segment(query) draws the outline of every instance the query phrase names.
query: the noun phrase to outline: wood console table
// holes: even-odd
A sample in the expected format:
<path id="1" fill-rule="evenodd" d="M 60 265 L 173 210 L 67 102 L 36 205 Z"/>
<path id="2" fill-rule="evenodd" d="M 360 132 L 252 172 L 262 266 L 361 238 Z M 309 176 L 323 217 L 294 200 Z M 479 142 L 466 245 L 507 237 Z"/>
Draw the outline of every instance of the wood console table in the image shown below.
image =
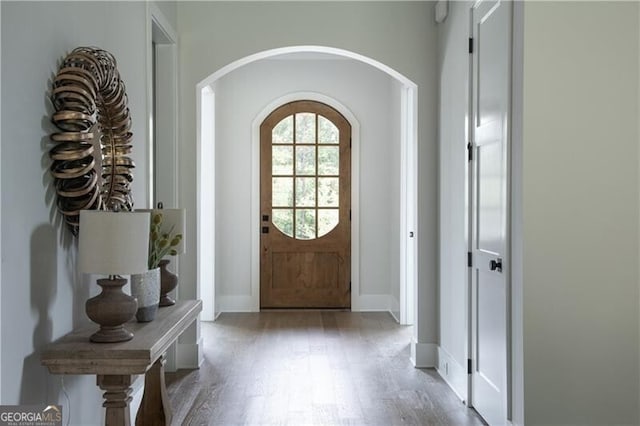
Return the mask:
<path id="1" fill-rule="evenodd" d="M 164 354 L 169 347 L 191 323 L 195 321 L 202 308 L 202 302 L 198 300 L 176 301 L 175 306 L 159 308 L 156 320 L 147 323 L 129 322 L 124 326 L 134 333 L 134 338 L 127 342 L 103 344 L 90 342 L 89 337 L 95 330 L 97 326 L 89 327 L 74 331 L 47 346 L 41 356 L 41 362 L 54 374 L 91 374 L 97 376 L 97 384 L 104 392 L 105 422 L 106 426 L 130 426 L 130 410 L 132 375 L 145 374 L 145 388 L 143 398 L 136 419 L 136 425 L 170 425 L 172 415 L 166 391 L 164 376 Z"/>

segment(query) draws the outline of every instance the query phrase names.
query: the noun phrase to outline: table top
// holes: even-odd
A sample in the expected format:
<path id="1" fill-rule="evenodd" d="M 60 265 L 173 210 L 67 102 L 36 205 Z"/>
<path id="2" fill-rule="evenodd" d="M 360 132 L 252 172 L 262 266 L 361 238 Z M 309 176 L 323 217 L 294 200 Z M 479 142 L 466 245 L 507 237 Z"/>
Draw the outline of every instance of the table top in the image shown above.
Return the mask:
<path id="1" fill-rule="evenodd" d="M 45 347 L 40 360 L 53 374 L 95 374 L 108 375 L 143 374 L 168 348 L 195 319 L 202 309 L 202 302 L 198 300 L 182 300 L 172 306 L 159 308 L 156 318 L 152 322 L 140 323 L 134 320 L 125 324 L 125 328 L 135 334 L 131 341 L 115 343 L 92 343 L 88 337 L 97 330 L 97 325 L 89 326 L 73 331 Z"/>

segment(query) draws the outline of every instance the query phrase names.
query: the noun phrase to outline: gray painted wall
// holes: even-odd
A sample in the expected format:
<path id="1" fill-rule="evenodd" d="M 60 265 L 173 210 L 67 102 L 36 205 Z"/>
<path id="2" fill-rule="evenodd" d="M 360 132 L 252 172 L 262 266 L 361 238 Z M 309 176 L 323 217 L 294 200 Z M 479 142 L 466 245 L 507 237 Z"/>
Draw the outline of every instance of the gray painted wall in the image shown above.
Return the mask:
<path id="1" fill-rule="evenodd" d="M 63 228 L 55 208 L 52 181 L 48 171 L 50 162 L 48 157 L 51 107 L 47 98 L 51 82 L 63 57 L 75 47 L 93 45 L 109 50 L 117 58 L 119 70 L 126 85 L 133 122 L 134 144 L 133 158 L 136 163 L 133 198 L 142 202 L 146 199 L 145 179 L 146 169 L 146 80 L 144 55 L 146 39 L 146 7 L 144 3 L 118 2 L 3 2 L 0 6 L 2 10 L 2 162 L 1 167 L 2 229 L 1 326 L 2 348 L 2 404 L 35 403 L 62 403 L 68 413 L 67 403 L 61 392 L 61 377 L 50 375 L 39 363 L 39 352 L 44 345 L 88 321 L 84 312 L 84 301 L 99 290 L 93 282 L 76 276 L 76 243 Z M 95 376 L 69 376 L 64 379 L 71 402 L 71 424 L 81 425 L 102 424 L 101 393 L 95 384 Z"/>
<path id="2" fill-rule="evenodd" d="M 177 30 L 177 1 L 154 1 L 153 3 L 155 4 L 167 20 L 174 30 Z"/>
<path id="3" fill-rule="evenodd" d="M 195 89 L 197 83 L 229 63 L 252 54 L 274 48 L 296 45 L 320 45 L 346 49 L 378 60 L 406 76 L 418 85 L 419 143 L 418 151 L 419 195 L 419 246 L 418 298 L 419 302 L 418 339 L 419 343 L 435 343 L 437 336 L 436 250 L 437 244 L 436 220 L 437 212 L 433 207 L 437 201 L 436 93 L 436 32 L 433 20 L 433 5 L 428 2 L 182 2 L 178 2 L 178 27 L 180 35 L 180 56 L 181 188 L 182 204 L 188 209 L 188 239 L 193 245 L 187 249 L 187 253 L 195 253 L 195 190 L 196 108 Z M 183 258 L 183 283 L 195 283 L 196 261 L 193 255 Z M 180 293 L 181 297 L 195 297 L 196 291 L 195 285 L 191 289 L 184 285 Z"/>
<path id="4" fill-rule="evenodd" d="M 524 15 L 523 129 L 522 138 L 523 282 L 524 420 L 526 424 L 638 424 L 640 400 L 639 347 L 638 205 L 639 195 L 638 162 L 638 95 L 639 15 L 637 2 L 530 2 L 525 4 Z"/>

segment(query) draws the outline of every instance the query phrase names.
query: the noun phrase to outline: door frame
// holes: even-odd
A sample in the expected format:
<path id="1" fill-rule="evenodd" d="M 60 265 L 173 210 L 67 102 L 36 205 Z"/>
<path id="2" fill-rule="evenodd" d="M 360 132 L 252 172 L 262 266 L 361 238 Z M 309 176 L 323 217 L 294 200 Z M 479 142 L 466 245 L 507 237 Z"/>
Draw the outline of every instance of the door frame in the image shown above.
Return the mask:
<path id="1" fill-rule="evenodd" d="M 147 112 L 146 117 L 148 137 L 147 142 L 147 203 L 149 208 L 154 208 L 154 202 L 163 201 L 166 207 L 178 206 L 179 172 L 179 151 L 177 146 L 178 134 L 178 112 L 177 108 L 178 90 L 178 71 L 177 34 L 158 7 L 152 3 L 147 3 L 147 25 L 146 43 L 147 47 L 146 58 L 147 92 Z M 155 172 L 158 167 L 157 161 L 159 156 L 168 159 L 164 165 L 169 167 L 166 178 L 159 183 Z M 154 114 L 156 122 L 160 124 L 160 131 L 155 134 Z M 156 86 L 154 88 L 153 69 L 156 68 Z M 154 200 L 154 194 L 157 195 L 160 187 L 159 200 Z M 152 42 L 156 47 L 153 53 Z"/>
<path id="2" fill-rule="evenodd" d="M 260 253 L 260 273 L 259 282 L 260 309 L 286 308 L 293 307 L 296 302 L 301 304 L 297 307 L 322 308 L 351 309 L 352 293 L 351 262 L 352 226 L 352 159 L 352 125 L 340 111 L 326 103 L 305 98 L 295 101 L 282 103 L 274 109 L 260 125 L 260 190 L 259 197 L 261 221 L 260 226 L 260 249 L 251 253 Z M 317 119 L 324 118 L 338 131 L 338 139 L 336 144 L 323 144 L 320 140 L 320 134 L 317 128 L 313 141 L 298 141 L 296 136 L 285 146 L 299 146 L 298 143 L 310 144 L 318 150 L 323 146 L 331 146 L 339 149 L 337 174 L 339 182 L 339 203 L 331 208 L 337 208 L 338 220 L 325 235 L 320 235 L 319 218 L 320 210 L 316 210 L 316 234 L 309 239 L 287 234 L 274 222 L 273 189 L 271 181 L 274 174 L 272 168 L 272 148 L 281 142 L 273 141 L 273 133 L 282 121 L 288 117 L 297 122 L 294 117 L 302 113 L 312 113 Z M 310 254 L 314 256 L 330 254 L 335 255 L 335 262 L 338 291 L 330 286 L 322 288 L 301 286 L 286 290 L 274 288 L 276 282 L 274 265 L 276 254 L 291 253 Z M 316 162 L 313 174 L 307 175 L 316 180 L 316 193 L 313 206 L 307 208 L 320 208 L 318 182 L 323 177 L 318 168 L 320 164 L 319 151 L 315 151 L 314 157 Z M 291 172 L 283 175 L 291 175 L 296 182 L 299 176 L 307 176 L 306 172 L 298 175 L 297 167 L 292 166 Z M 303 263 L 286 263 L 295 270 L 297 266 L 310 273 L 303 265 L 310 259 L 305 257 Z M 297 164 L 295 149 L 291 152 L 293 164 Z M 266 237 L 264 234 L 265 226 L 271 230 Z M 295 201 L 290 207 L 296 209 L 300 208 Z M 292 209 L 292 220 L 297 221 L 295 213 Z M 305 295 L 297 296 L 301 290 Z M 283 301 L 290 297 L 289 302 Z"/>
<path id="3" fill-rule="evenodd" d="M 518 398 L 514 393 L 513 376 L 517 355 L 514 350 L 514 339 L 521 335 L 521 328 L 517 327 L 517 316 L 520 312 L 518 301 L 515 297 L 520 294 L 514 281 L 514 272 L 513 247 L 517 242 L 520 235 L 512 218 L 521 194 L 518 182 L 514 182 L 513 163 L 521 164 L 517 160 L 521 154 L 518 135 L 521 130 L 521 112 L 517 104 L 521 98 L 521 79 L 521 69 L 517 67 L 521 62 L 522 41 L 518 39 L 516 25 L 522 21 L 522 5 L 515 6 L 520 2 L 514 2 L 510 7 L 511 20 L 509 24 L 509 76 L 506 133 L 506 221 L 505 225 L 506 237 L 505 251 L 506 309 L 505 315 L 506 323 L 506 422 L 510 422 L 514 417 L 514 406 Z M 467 196 L 466 225 L 467 231 L 465 236 L 468 253 L 473 252 L 473 225 L 474 217 L 473 194 L 475 182 L 473 173 L 476 157 L 474 150 L 472 159 L 465 169 L 465 192 Z M 467 288 L 465 299 L 467 314 L 467 336 L 466 349 L 468 361 L 474 365 L 476 361 L 473 353 L 475 334 L 473 326 L 473 295 L 472 291 L 473 279 L 473 266 L 469 265 L 467 269 Z M 466 131 L 469 142 L 473 138 L 474 128 L 473 84 L 474 58 L 470 53 L 468 65 L 468 103 L 467 110 L 469 118 Z M 468 36 L 471 41 L 474 35 L 473 26 L 473 9 L 486 0 L 476 0 L 469 7 L 469 24 Z M 467 404 L 473 408 L 473 374 L 467 374 Z M 475 150 L 475 144 L 470 149 Z"/>
<path id="4" fill-rule="evenodd" d="M 179 207 L 179 163 L 180 157 L 178 147 L 178 34 L 158 6 L 152 3 L 146 3 L 146 50 L 145 54 L 146 76 L 146 112 L 145 116 L 147 129 L 146 164 L 146 184 L 147 196 L 145 201 L 148 208 L 153 208 L 156 202 L 162 201 L 167 208 Z M 199 345 L 197 341 L 187 342 L 183 344 L 174 344 L 167 351 L 166 370 L 170 371 L 199 364 L 200 360 L 190 350 L 189 355 L 183 355 L 190 345 Z M 179 257 L 172 265 L 172 270 L 179 275 L 183 258 Z M 159 177 L 155 172 L 163 169 L 163 176 Z M 155 79 L 152 77 L 155 68 Z M 179 295 L 179 288 L 175 295 Z"/>
<path id="5" fill-rule="evenodd" d="M 274 110 L 283 105 L 295 101 L 308 100 L 323 103 L 330 106 L 344 116 L 351 126 L 351 136 L 352 140 L 351 153 L 351 209 L 352 213 L 351 226 L 351 309 L 357 312 L 360 278 L 360 240 L 359 236 L 360 228 L 359 218 L 360 214 L 359 194 L 360 184 L 360 124 L 351 110 L 333 98 L 317 92 L 295 92 L 283 96 L 274 100 L 264 107 L 255 118 L 252 124 L 251 151 L 251 223 L 252 222 L 250 259 L 251 265 L 251 306 L 254 311 L 260 310 L 260 187 L 260 127 L 263 122 Z"/>

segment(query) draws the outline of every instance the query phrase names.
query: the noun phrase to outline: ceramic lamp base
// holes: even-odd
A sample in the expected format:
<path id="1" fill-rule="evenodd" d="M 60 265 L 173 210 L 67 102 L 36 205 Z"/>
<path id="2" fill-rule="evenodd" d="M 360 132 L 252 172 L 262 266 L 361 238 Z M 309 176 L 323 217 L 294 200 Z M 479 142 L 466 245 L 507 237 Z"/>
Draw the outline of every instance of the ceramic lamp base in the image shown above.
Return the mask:
<path id="1" fill-rule="evenodd" d="M 159 262 L 161 282 L 161 285 L 159 306 L 162 307 L 170 306 L 175 304 L 175 300 L 174 300 L 168 296 L 168 293 L 172 291 L 177 287 L 178 283 L 178 277 L 167 269 L 167 265 L 171 262 L 168 260 L 164 259 Z"/>
<path id="2" fill-rule="evenodd" d="M 163 295 L 160 299 L 159 304 L 160 307 L 165 307 L 174 305 L 176 303 L 174 299 L 173 299 L 167 295 Z"/>
<path id="3" fill-rule="evenodd" d="M 127 322 L 133 318 L 137 309 L 137 303 L 136 299 L 122 292 L 122 288 L 128 280 L 120 278 L 102 279 L 96 281 L 102 288 L 102 293 L 86 301 L 86 312 L 88 317 L 94 322 L 100 325 L 100 330 L 91 336 L 90 341 L 98 343 L 111 343 L 132 340 L 133 334 L 124 328 L 123 324 Z"/>

